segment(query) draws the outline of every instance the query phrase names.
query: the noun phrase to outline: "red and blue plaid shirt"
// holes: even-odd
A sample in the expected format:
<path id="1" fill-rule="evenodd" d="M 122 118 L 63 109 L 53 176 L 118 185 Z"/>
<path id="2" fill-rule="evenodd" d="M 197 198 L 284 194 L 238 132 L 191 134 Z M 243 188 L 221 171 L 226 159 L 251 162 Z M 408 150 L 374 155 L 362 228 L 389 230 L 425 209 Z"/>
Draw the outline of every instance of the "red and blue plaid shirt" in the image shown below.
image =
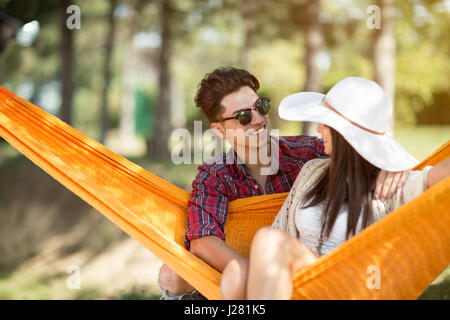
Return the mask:
<path id="1" fill-rule="evenodd" d="M 236 199 L 250 197 L 265 194 L 259 184 L 246 170 L 232 148 L 227 153 L 223 153 L 197 167 L 199 171 L 192 185 L 192 196 L 188 203 L 188 212 L 187 231 L 185 235 L 185 245 L 188 251 L 190 247 L 190 240 L 210 236 L 216 236 L 225 241 L 224 226 L 227 216 L 229 202 Z M 266 184 L 264 188 L 266 194 L 289 192 L 304 164 L 311 159 L 328 157 L 324 152 L 323 141 L 316 137 L 304 135 L 298 136 L 271 137 L 272 150 L 278 149 L 278 170 L 267 176 Z"/>

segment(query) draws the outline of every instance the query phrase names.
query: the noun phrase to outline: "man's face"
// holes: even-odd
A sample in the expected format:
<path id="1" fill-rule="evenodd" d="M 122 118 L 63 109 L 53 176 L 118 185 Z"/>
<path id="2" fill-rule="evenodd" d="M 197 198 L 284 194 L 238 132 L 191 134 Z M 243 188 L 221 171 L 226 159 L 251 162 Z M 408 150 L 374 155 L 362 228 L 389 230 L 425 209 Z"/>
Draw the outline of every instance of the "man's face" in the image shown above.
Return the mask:
<path id="1" fill-rule="evenodd" d="M 268 114 L 263 115 L 255 109 L 252 109 L 252 120 L 249 124 L 245 125 L 240 124 L 239 120 L 235 119 L 231 119 L 216 123 L 210 124 L 213 129 L 220 130 L 227 141 L 236 149 L 237 147 L 256 148 L 266 146 L 270 138 L 270 126 Z M 244 109 L 250 109 L 254 107 L 259 97 L 250 87 L 246 86 L 240 88 L 238 91 L 231 93 L 222 99 L 222 104 L 225 110 L 219 117 L 224 118 L 232 117 L 236 115 Z"/>

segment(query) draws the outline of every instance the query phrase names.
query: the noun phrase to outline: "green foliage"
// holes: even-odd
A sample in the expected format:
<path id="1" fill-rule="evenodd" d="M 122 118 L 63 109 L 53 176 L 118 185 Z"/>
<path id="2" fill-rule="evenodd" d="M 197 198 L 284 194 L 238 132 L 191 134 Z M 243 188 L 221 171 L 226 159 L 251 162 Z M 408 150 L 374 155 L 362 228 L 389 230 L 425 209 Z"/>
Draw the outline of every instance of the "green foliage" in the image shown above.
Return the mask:
<path id="1" fill-rule="evenodd" d="M 450 300 L 450 267 L 447 267 L 431 285 L 427 289 L 418 299 L 421 300 Z"/>
<path id="2" fill-rule="evenodd" d="M 204 119 L 193 103 L 197 86 L 204 74 L 220 66 L 241 66 L 246 32 L 251 32 L 251 43 L 248 69 L 260 78 L 262 86 L 260 91 L 272 98 L 276 118 L 276 107 L 284 96 L 302 89 L 305 81 L 303 26 L 305 0 L 289 0 L 274 6 L 268 1 L 249 1 L 253 28 L 248 31 L 241 2 L 233 0 L 219 2 L 203 1 L 176 1 L 171 2 L 174 13 L 171 74 L 177 83 L 177 96 L 181 96 L 186 106 L 185 115 L 188 128 L 193 120 Z M 441 95 L 450 89 L 450 79 L 449 41 L 450 25 L 449 13 L 441 1 L 398 1 L 395 21 L 396 55 L 396 87 L 395 110 L 396 123 L 400 125 L 412 125 L 419 122 L 418 116 L 432 107 L 438 110 L 434 104 L 448 105 L 450 101 Z M 41 30 L 33 46 L 25 48 L 12 44 L 0 58 L 2 82 L 7 84 L 15 92 L 25 80 L 31 80 L 35 86 L 35 96 L 41 87 L 53 80 L 58 80 L 61 69 L 60 50 L 59 2 L 51 0 L 36 2 L 4 1 L 0 3 L 7 12 L 25 21 L 37 18 L 41 24 Z M 75 39 L 74 98 L 73 114 L 75 127 L 95 138 L 99 136 L 100 99 L 103 82 L 103 51 L 107 26 L 106 16 L 109 5 L 107 0 L 91 2 L 80 0 L 75 3 L 81 7 L 82 19 L 82 30 L 73 30 Z M 321 82 L 324 93 L 341 78 L 352 75 L 373 78 L 373 73 L 370 52 L 373 34 L 366 26 L 367 8 L 371 1 L 350 1 L 346 5 L 332 0 L 321 0 L 322 28 L 331 62 L 330 68 L 322 73 Z M 117 31 L 112 64 L 112 80 L 109 94 L 110 110 L 113 128 L 118 126 L 123 80 L 122 76 L 127 32 L 126 19 L 117 17 Z M 154 2 L 142 2 L 137 31 L 159 32 L 158 4 Z M 139 49 L 143 57 L 140 61 L 145 61 L 157 71 L 156 58 L 157 48 Z M 414 8 L 418 4 L 427 10 L 428 18 L 420 22 Z M 157 87 L 156 81 L 141 77 L 135 88 L 149 85 Z M 279 120 L 281 130 L 291 125 Z"/>
<path id="3" fill-rule="evenodd" d="M 441 110 L 436 116 L 434 123 L 449 124 L 441 119 L 450 119 L 450 109 L 443 110 L 442 105 L 448 105 L 450 101 L 447 97 L 443 97 L 443 93 L 448 92 L 450 88 L 450 60 L 448 59 L 450 48 L 448 35 L 450 31 L 449 14 L 442 1 L 397 1 L 394 36 L 396 40 L 396 75 L 394 111 L 396 125 L 414 125 L 420 122 L 419 115 L 427 109 Z M 337 2 L 323 1 L 323 6 L 326 11 L 327 20 L 323 27 L 332 59 L 331 67 L 322 77 L 322 83 L 325 90 L 344 77 L 352 75 L 373 79 L 373 69 L 370 52 L 374 30 L 369 30 L 366 26 L 366 9 L 371 3 L 369 1 L 353 2 L 353 7 L 341 7 Z M 427 18 L 421 21 L 417 12 L 417 7 L 424 9 Z M 428 119 L 427 124 L 433 123 L 432 119 Z"/>
<path id="4" fill-rule="evenodd" d="M 402 126 L 397 128 L 394 132 L 394 138 L 410 153 L 419 160 L 423 160 L 439 147 L 445 143 L 450 138 L 450 125 L 445 126 Z"/>
<path id="5" fill-rule="evenodd" d="M 414 25 L 414 18 L 408 7 L 403 7 L 403 16 L 396 21 L 397 58 L 396 77 L 396 118 L 400 124 L 416 124 L 418 114 L 426 108 L 432 108 L 435 101 L 435 96 L 443 92 L 448 92 L 450 88 L 450 61 L 448 57 L 450 53 L 450 41 L 448 37 L 450 30 L 450 25 L 448 17 L 449 13 L 440 11 L 439 6 L 431 4 L 427 7 L 429 15 L 429 21 L 420 26 Z M 446 101 L 447 106 L 450 101 Z"/>

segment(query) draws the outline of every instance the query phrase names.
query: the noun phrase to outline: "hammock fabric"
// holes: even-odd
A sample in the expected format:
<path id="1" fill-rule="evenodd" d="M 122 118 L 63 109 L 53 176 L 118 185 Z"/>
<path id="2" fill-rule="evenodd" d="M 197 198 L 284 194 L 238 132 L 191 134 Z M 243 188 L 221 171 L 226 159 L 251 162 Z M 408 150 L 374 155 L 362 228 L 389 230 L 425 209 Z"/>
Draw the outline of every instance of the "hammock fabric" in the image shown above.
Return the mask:
<path id="1" fill-rule="evenodd" d="M 46 172 L 99 211 L 131 236 L 141 243 L 209 299 L 219 299 L 220 273 L 184 249 L 183 238 L 186 228 L 188 193 L 111 151 L 48 113 L 0 86 L 0 135 L 13 146 Z M 294 299 L 416 299 L 450 263 L 450 177 L 412 201 L 366 229 L 310 266 L 303 269 L 294 275 Z M 258 228 L 271 224 L 288 194 L 288 193 L 259 196 L 232 201 L 229 206 L 229 213 L 225 228 L 228 244 L 243 256 L 248 256 L 251 239 Z M 415 168 L 419 169 L 429 164 L 434 164 L 450 156 L 450 140 Z M 371 286 L 372 279 L 379 280 L 380 288 Z"/>

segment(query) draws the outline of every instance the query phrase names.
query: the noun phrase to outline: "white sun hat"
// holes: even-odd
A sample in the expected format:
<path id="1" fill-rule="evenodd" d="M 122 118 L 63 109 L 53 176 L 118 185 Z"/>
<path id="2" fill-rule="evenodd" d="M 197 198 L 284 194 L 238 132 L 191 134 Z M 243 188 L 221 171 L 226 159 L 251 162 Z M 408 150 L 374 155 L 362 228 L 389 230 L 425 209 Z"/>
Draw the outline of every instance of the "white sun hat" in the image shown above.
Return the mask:
<path id="1" fill-rule="evenodd" d="M 347 77 L 335 84 L 326 95 L 314 92 L 302 92 L 289 95 L 281 101 L 279 108 L 279 114 L 282 119 L 294 121 L 307 121 L 321 123 L 333 128 L 341 134 L 345 139 L 362 157 L 375 166 L 386 171 L 402 171 L 410 169 L 420 163 L 391 137 L 387 133 L 392 114 L 392 103 L 385 91 L 375 82 L 360 77 Z"/>

